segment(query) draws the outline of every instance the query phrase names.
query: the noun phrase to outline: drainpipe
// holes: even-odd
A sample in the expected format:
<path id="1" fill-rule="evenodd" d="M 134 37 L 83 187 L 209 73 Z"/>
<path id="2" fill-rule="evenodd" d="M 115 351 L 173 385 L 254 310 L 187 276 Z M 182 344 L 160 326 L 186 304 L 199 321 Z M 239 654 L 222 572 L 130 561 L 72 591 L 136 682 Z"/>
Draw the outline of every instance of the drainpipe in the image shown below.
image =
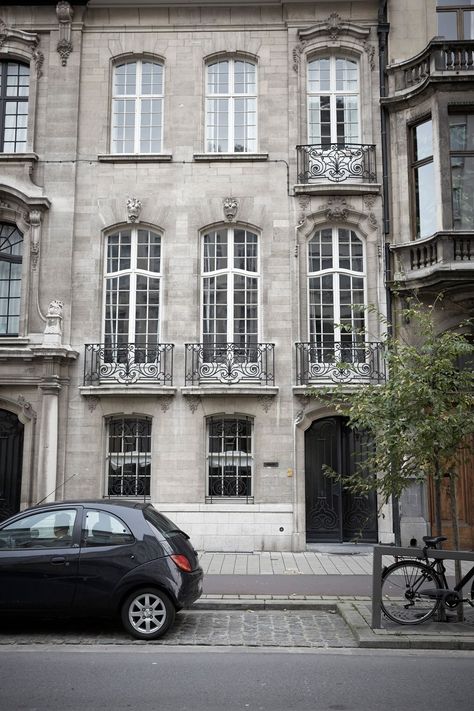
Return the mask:
<path id="1" fill-rule="evenodd" d="M 390 250 L 388 239 L 390 232 L 390 219 L 389 192 L 390 188 L 389 175 L 388 117 L 386 108 L 381 101 L 380 112 L 382 160 L 383 225 L 384 255 L 384 271 L 387 312 L 387 320 L 389 336 L 393 334 L 392 315 L 392 295 L 388 284 L 392 280 Z M 379 0 L 378 13 L 378 24 L 377 28 L 379 51 L 379 95 L 381 100 L 387 96 L 387 84 L 386 77 L 388 36 L 390 27 L 387 10 L 388 0 Z M 400 519 L 399 503 L 398 498 L 392 496 L 392 508 L 393 528 L 395 540 L 395 545 L 401 545 Z"/>

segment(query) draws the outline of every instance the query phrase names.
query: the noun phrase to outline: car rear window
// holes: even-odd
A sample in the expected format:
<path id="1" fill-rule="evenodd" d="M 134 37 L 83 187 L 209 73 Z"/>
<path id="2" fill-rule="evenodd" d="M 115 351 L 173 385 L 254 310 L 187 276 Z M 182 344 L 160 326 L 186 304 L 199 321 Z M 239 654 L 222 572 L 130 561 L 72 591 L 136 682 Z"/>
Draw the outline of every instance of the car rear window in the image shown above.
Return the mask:
<path id="1" fill-rule="evenodd" d="M 150 525 L 157 530 L 160 534 L 166 538 L 168 538 L 178 533 L 183 533 L 180 528 L 164 515 L 162 514 L 152 507 L 147 507 L 144 511 L 144 516 Z"/>

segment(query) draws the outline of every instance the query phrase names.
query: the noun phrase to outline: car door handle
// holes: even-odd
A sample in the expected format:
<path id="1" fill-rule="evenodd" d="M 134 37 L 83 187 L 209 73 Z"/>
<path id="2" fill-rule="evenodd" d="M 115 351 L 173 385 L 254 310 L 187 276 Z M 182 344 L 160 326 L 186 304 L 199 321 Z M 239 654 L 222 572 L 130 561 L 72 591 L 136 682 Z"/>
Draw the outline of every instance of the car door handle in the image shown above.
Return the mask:
<path id="1" fill-rule="evenodd" d="M 69 565 L 69 563 L 70 562 L 66 561 L 66 558 L 62 556 L 57 556 L 59 557 L 53 557 L 50 561 L 52 565 Z"/>

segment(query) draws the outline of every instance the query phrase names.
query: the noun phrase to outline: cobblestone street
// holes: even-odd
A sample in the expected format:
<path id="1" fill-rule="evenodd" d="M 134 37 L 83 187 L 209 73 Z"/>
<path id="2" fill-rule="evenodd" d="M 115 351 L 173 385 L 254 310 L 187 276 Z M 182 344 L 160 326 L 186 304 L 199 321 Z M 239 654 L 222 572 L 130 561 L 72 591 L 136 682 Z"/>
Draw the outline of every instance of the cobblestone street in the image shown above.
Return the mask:
<path id="1" fill-rule="evenodd" d="M 349 628 L 336 612 L 325 610 L 249 610 L 215 610 L 183 611 L 177 615 L 175 624 L 163 639 L 152 642 L 134 641 L 137 644 L 227 646 L 278 647 L 353 647 L 357 645 Z M 107 621 L 15 621 L 1 622 L 0 635 L 0 645 L 51 644 L 130 644 L 132 640 L 121 628 L 119 623 Z"/>

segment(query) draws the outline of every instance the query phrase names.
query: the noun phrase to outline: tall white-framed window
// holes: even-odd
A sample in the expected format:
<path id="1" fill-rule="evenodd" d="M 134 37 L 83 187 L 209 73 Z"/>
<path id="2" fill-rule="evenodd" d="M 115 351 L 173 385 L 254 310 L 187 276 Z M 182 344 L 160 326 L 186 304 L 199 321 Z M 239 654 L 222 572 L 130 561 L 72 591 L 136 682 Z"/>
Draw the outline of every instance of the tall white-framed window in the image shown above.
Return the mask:
<path id="1" fill-rule="evenodd" d="M 366 302 L 366 280 L 364 243 L 354 231 L 346 228 L 326 228 L 316 231 L 308 244 L 308 299 L 309 335 L 313 354 L 319 362 L 343 361 L 348 362 L 360 361 L 365 343 L 366 323 L 366 315 L 364 306 Z"/>
<path id="2" fill-rule="evenodd" d="M 27 132 L 30 74 L 30 70 L 28 65 L 18 61 L 2 60 L 0 64 L 0 153 L 16 153 L 26 151 L 27 143 Z"/>
<path id="3" fill-rule="evenodd" d="M 257 64 L 247 59 L 237 59 L 223 58 L 206 63 L 206 152 L 221 153 L 255 152 L 257 148 Z"/>
<path id="4" fill-rule="evenodd" d="M 151 419 L 147 417 L 126 416 L 107 419 L 107 451 L 106 455 L 107 477 L 107 494 L 113 496 L 120 496 L 129 497 L 150 495 L 151 461 Z"/>
<path id="5" fill-rule="evenodd" d="M 211 230 L 202 236 L 202 334 L 204 347 L 209 350 L 232 344 L 237 348 L 246 349 L 257 346 L 259 335 L 259 268 L 258 235 L 248 229 L 236 227 Z"/>
<path id="6" fill-rule="evenodd" d="M 144 362 L 153 362 L 157 356 L 157 349 L 160 339 L 160 298 L 161 276 L 161 235 L 148 229 L 138 226 L 123 228 L 107 236 L 105 255 L 105 276 L 104 343 L 106 358 L 110 361 L 129 359 L 132 351 L 134 359 Z"/>
<path id="7" fill-rule="evenodd" d="M 314 57 L 308 62 L 307 81 L 308 141 L 311 145 L 329 146 L 333 144 L 360 144 L 359 73 L 359 66 L 356 59 L 344 56 L 334 55 Z"/>
<path id="8" fill-rule="evenodd" d="M 0 222 L 0 336 L 15 336 L 19 335 L 20 321 L 21 293 L 22 274 L 23 235 L 15 225 L 8 223 Z"/>
<path id="9" fill-rule="evenodd" d="M 113 68 L 112 122 L 111 139 L 111 153 L 122 154 L 133 153 L 138 154 L 161 153 L 163 149 L 163 113 L 164 91 L 164 67 L 161 62 L 143 59 L 118 63 Z"/>
<path id="10" fill-rule="evenodd" d="M 253 473 L 253 419 L 245 416 L 228 416 L 212 416 L 207 419 L 207 499 L 224 498 L 249 499 L 253 493 L 252 483 Z"/>

